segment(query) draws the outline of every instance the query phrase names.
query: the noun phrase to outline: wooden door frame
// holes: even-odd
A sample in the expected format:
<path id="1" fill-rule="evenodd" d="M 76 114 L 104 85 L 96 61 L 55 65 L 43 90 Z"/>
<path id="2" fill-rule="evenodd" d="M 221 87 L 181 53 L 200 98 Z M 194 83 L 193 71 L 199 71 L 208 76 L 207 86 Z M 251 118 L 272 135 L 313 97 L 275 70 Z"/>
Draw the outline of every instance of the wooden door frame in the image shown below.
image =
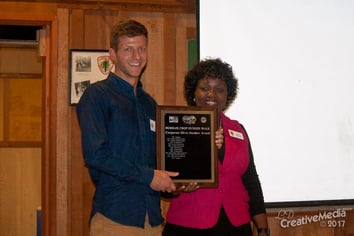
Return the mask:
<path id="1" fill-rule="evenodd" d="M 42 235 L 56 235 L 57 222 L 56 219 L 56 205 L 57 200 L 56 195 L 56 188 L 57 184 L 56 175 L 56 112 L 56 81 L 57 67 L 55 58 L 57 57 L 57 21 L 55 16 L 43 15 L 18 15 L 9 13 L 0 15 L 0 24 L 17 25 L 43 26 L 47 33 L 44 39 L 45 47 L 45 56 L 43 72 L 43 94 L 42 103 L 43 107 L 42 116 L 42 168 L 41 179 L 42 191 L 41 195 L 42 215 Z"/>

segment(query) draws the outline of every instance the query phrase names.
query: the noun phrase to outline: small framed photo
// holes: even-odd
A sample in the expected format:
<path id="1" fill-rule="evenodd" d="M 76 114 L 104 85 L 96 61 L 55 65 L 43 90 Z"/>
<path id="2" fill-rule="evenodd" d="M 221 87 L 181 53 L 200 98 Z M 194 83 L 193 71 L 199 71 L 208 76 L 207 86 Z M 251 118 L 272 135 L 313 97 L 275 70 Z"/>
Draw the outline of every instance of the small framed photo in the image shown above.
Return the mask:
<path id="1" fill-rule="evenodd" d="M 93 50 L 71 49 L 70 52 L 70 72 L 69 76 L 70 82 L 70 104 L 72 105 L 77 104 L 80 98 L 84 91 L 89 85 L 93 83 L 107 78 L 109 72 L 114 70 L 114 64 L 110 59 L 108 50 Z"/>

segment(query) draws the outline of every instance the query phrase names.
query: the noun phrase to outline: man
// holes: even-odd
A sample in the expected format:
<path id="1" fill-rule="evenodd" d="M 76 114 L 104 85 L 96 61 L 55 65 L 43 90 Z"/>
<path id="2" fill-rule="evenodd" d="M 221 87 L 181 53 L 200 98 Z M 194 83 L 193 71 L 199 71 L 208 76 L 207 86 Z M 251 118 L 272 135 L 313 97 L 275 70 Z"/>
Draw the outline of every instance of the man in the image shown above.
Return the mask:
<path id="1" fill-rule="evenodd" d="M 96 188 L 93 200 L 90 224 L 90 236 L 102 235 L 106 236 L 113 235 L 160 235 L 162 230 L 161 224 L 163 220 L 160 208 L 160 191 L 167 192 L 172 192 L 177 189 L 170 177 L 179 175 L 178 173 L 159 170 L 156 170 L 156 138 L 155 131 L 156 103 L 154 99 L 143 90 L 140 76 L 146 65 L 148 56 L 147 46 L 148 32 L 144 25 L 134 20 L 129 20 L 120 23 L 112 28 L 109 54 L 115 65 L 114 73 L 110 73 L 107 78 L 92 85 L 86 89 L 77 106 L 77 113 L 82 135 L 82 148 L 85 161 Z"/>

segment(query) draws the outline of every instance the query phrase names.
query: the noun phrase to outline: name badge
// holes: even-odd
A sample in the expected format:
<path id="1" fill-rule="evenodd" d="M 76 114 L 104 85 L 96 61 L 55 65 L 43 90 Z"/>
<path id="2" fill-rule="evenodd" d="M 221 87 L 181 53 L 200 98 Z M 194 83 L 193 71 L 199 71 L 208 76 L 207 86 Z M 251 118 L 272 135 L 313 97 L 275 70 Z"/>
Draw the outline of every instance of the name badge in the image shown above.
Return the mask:
<path id="1" fill-rule="evenodd" d="M 232 130 L 228 130 L 230 136 L 236 138 L 243 140 L 244 140 L 243 134 L 240 132 Z"/>
<path id="2" fill-rule="evenodd" d="M 150 119 L 150 129 L 151 131 L 156 132 L 156 125 L 155 121 Z"/>

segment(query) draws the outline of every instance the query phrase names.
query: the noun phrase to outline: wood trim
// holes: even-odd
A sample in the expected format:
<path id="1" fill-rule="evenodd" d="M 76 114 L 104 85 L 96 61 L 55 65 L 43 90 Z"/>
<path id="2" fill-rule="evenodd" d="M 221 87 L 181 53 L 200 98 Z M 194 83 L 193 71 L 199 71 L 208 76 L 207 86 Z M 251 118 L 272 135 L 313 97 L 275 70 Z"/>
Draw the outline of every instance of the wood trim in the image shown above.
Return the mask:
<path id="1" fill-rule="evenodd" d="M 46 58 L 45 62 L 43 94 L 44 119 L 43 131 L 42 166 L 42 235 L 48 235 L 55 236 L 57 228 L 57 168 L 56 142 L 57 132 L 56 124 L 57 122 L 57 116 L 56 91 L 57 83 L 56 79 L 57 71 L 57 37 L 58 23 L 56 18 L 46 24 L 47 36 L 45 40 L 46 48 Z"/>
<path id="2" fill-rule="evenodd" d="M 192 39 L 196 39 L 197 37 L 197 31 L 196 27 L 188 27 L 186 30 L 186 36 L 187 40 Z"/>
<path id="3" fill-rule="evenodd" d="M 42 146 L 42 142 L 38 142 L 24 141 L 14 141 L 16 142 L 8 141 L 0 141 L 0 148 L 8 147 L 11 148 L 15 147 L 17 148 L 26 147 L 24 148 L 33 147 L 40 147 Z"/>
<path id="4" fill-rule="evenodd" d="M 57 4 L 51 3 L 43 3 L 39 4 L 32 1 L 30 2 L 8 2 L 0 2 L 0 9 L 1 21 L 0 19 L 1 24 L 22 25 L 39 25 L 39 26 L 47 24 L 55 20 L 56 11 L 57 7 Z"/>
<path id="5" fill-rule="evenodd" d="M 89 235 L 87 223 L 89 219 L 90 212 L 85 212 L 87 207 L 90 211 L 91 202 L 85 202 L 86 198 L 87 199 L 91 200 L 91 197 L 84 197 L 87 196 L 92 196 L 92 194 L 83 192 L 89 187 L 85 187 L 85 182 L 84 174 L 88 171 L 84 164 L 82 152 L 72 152 L 71 159 L 71 163 L 69 172 L 74 174 L 75 179 L 70 177 L 69 184 L 68 188 L 70 193 L 69 198 L 71 213 L 71 220 L 70 235 L 77 235 L 78 232 L 81 235 Z M 81 132 L 78 123 L 75 106 L 71 110 L 71 122 L 72 126 L 71 139 L 71 150 L 81 150 Z"/>
<path id="6" fill-rule="evenodd" d="M 8 96 L 9 90 L 9 84 L 8 80 L 4 80 L 3 83 L 3 90 L 4 94 L 3 101 L 4 117 L 3 124 L 4 129 L 3 138 L 4 141 L 8 141 L 9 139 L 9 129 L 4 127 L 9 127 L 9 94 Z"/>
<path id="7" fill-rule="evenodd" d="M 36 3 L 41 2 L 41 4 L 56 4 L 59 8 L 78 9 L 108 10 L 129 11 L 146 12 L 187 13 L 194 13 L 196 8 L 196 0 L 151 0 L 147 1 L 135 0 L 75 0 L 37 0 Z M 21 0 L 16 2 L 22 2 L 22 4 L 26 4 L 34 0 Z"/>
<path id="8" fill-rule="evenodd" d="M 38 46 L 38 42 L 36 41 L 30 41 L 30 44 L 28 41 L 20 40 L 6 40 L 0 39 L 0 48 L 33 48 L 37 48 Z"/>
<path id="9" fill-rule="evenodd" d="M 164 101 L 165 105 L 175 105 L 176 103 L 176 45 L 176 18 L 175 14 L 170 14 L 168 13 L 164 15 L 164 60 L 165 64 L 164 69 L 164 80 L 169 82 L 164 84 Z"/>
<path id="10" fill-rule="evenodd" d="M 69 235 L 88 235 L 89 232 L 83 233 L 85 228 L 88 228 L 86 223 L 89 218 L 84 218 L 84 194 L 83 196 L 84 187 L 82 175 L 83 159 L 81 155 L 81 151 L 77 152 L 72 150 L 81 150 L 81 132 L 79 128 L 76 113 L 76 107 L 74 106 L 70 107 L 71 137 L 69 138 L 71 145 L 71 156 L 68 168 L 70 173 L 75 173 L 74 174 L 75 178 L 72 178 L 72 174 L 70 176 L 68 184 L 69 208 L 71 212 L 70 219 L 70 224 L 68 229 L 70 231 Z M 85 10 L 79 9 L 74 9 L 69 13 L 67 17 L 69 20 L 68 26 L 69 32 L 66 32 L 70 35 L 76 35 L 76 37 L 69 37 L 72 39 L 67 46 L 69 48 L 85 48 Z"/>
<path id="11" fill-rule="evenodd" d="M 54 128 L 59 131 L 56 136 L 56 155 L 58 158 L 56 161 L 57 167 L 56 165 L 57 174 L 56 172 L 57 184 L 56 203 L 57 209 L 56 222 L 57 224 L 56 235 L 70 235 L 71 218 L 70 203 L 70 189 L 69 185 L 71 177 L 70 171 L 70 165 L 71 153 L 70 149 L 71 145 L 71 130 L 69 98 L 68 68 L 69 60 L 69 53 L 68 49 L 69 41 L 69 9 L 58 9 L 57 13 L 58 19 L 58 34 L 54 37 L 56 41 L 58 50 L 56 55 L 57 61 L 54 67 L 57 67 L 56 76 L 56 85 L 51 87 L 56 90 L 52 96 L 55 100 L 56 108 L 56 117 L 57 121 Z"/>
<path id="12" fill-rule="evenodd" d="M 12 78 L 21 79 L 42 79 L 43 75 L 40 73 L 0 73 L 0 78 L 9 79 L 14 79 Z"/>

